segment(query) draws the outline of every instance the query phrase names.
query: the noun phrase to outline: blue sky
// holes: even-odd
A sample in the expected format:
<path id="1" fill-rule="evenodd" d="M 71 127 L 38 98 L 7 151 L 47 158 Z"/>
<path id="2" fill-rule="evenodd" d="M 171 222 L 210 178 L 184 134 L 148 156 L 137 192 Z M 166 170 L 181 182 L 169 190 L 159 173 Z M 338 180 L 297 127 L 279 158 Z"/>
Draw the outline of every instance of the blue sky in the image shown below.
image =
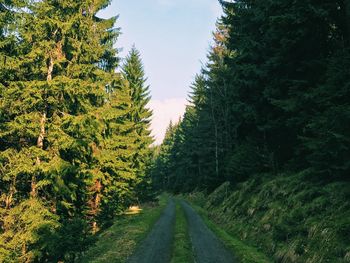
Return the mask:
<path id="1" fill-rule="evenodd" d="M 177 120 L 184 110 L 189 87 L 194 78 L 195 74 L 199 72 L 202 63 L 206 62 L 206 56 L 212 37 L 211 33 L 215 28 L 215 22 L 221 13 L 221 8 L 217 0 L 113 0 L 111 5 L 101 12 L 100 16 L 107 17 L 120 15 L 117 25 L 123 32 L 117 44 L 117 48 L 123 48 L 122 57 L 126 54 L 133 44 L 140 50 L 151 90 L 152 100 L 150 106 L 154 111 L 153 128 L 157 143 L 161 141 L 164 131 L 170 120 Z"/>

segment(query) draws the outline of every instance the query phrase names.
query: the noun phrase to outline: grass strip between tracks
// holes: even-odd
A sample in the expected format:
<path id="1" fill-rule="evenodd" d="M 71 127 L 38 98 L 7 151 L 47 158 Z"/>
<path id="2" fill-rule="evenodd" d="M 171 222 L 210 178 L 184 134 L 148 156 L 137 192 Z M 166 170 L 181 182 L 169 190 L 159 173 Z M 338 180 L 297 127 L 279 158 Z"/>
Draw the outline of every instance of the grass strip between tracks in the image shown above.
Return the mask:
<path id="1" fill-rule="evenodd" d="M 178 201 L 177 199 L 176 201 L 176 217 L 175 232 L 173 250 L 171 263 L 192 263 L 194 262 L 193 253 L 191 242 L 188 231 L 188 226 L 184 211 Z"/>

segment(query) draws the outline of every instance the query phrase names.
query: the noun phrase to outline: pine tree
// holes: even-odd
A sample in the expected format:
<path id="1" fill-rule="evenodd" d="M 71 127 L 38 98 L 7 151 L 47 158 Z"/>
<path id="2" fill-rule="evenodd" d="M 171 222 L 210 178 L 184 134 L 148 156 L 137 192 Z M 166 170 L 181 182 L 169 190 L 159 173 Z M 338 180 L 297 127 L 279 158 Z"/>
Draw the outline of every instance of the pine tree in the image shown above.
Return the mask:
<path id="1" fill-rule="evenodd" d="M 109 98 L 106 90 L 122 80 L 114 71 L 118 61 L 113 44 L 119 32 L 113 28 L 116 18 L 106 20 L 96 17 L 97 12 L 105 7 L 110 1 L 53 1 L 45 0 L 32 2 L 25 7 L 31 12 L 22 12 L 22 18 L 18 21 L 15 35 L 19 36 L 17 46 L 18 52 L 11 62 L 11 70 L 16 73 L 16 77 L 3 79 L 0 92 L 0 114 L 1 118 L 0 131 L 1 150 L 0 154 L 1 168 L 1 186 L 2 198 L 5 202 L 1 220 L 10 220 L 12 210 L 16 209 L 29 199 L 44 206 L 47 212 L 42 213 L 59 215 L 62 222 L 66 222 L 62 230 L 77 218 L 82 218 L 81 224 L 89 223 L 96 227 L 96 221 L 101 209 L 101 197 L 99 193 L 107 190 L 101 181 L 103 171 L 98 153 L 105 147 L 102 133 L 106 124 L 100 113 Z M 37 240 L 16 238 L 23 248 L 34 247 Z M 26 257 L 27 249 L 17 250 L 12 246 L 11 257 Z M 114 181 L 123 176 L 123 171 L 119 171 L 118 175 L 110 174 Z M 114 183 L 111 187 L 121 189 L 126 188 L 123 184 Z M 62 259 L 67 251 L 62 251 L 57 260 Z M 117 107 L 123 107 L 123 102 L 119 101 Z M 37 227 L 29 235 L 36 235 Z M 124 149 L 123 141 L 117 148 Z M 76 246 L 67 249 L 83 249 Z M 119 159 L 124 159 L 123 155 L 119 153 Z M 22 209 L 30 209 L 25 204 Z M 76 227 L 84 232 L 84 227 Z M 6 230 L 3 235 L 8 235 Z"/>
<path id="2" fill-rule="evenodd" d="M 100 190 L 95 196 L 95 200 L 100 200 L 101 203 L 99 219 L 102 222 L 110 220 L 118 213 L 137 199 L 137 194 L 134 189 L 137 182 L 137 174 L 133 162 L 133 158 L 137 148 L 135 141 L 139 138 L 134 128 L 134 123 L 129 119 L 132 109 L 132 102 L 129 90 L 129 84 L 126 80 L 120 79 L 112 84 L 108 89 L 108 100 L 104 107 L 100 109 L 99 113 L 103 122 L 103 142 L 96 154 L 98 161 L 98 171 L 100 175 L 97 185 Z M 99 208 L 95 201 L 95 209 Z"/>
<path id="3" fill-rule="evenodd" d="M 151 170 L 152 182 L 156 189 L 168 190 L 172 190 L 172 186 L 170 180 L 170 176 L 169 171 L 171 171 L 171 165 L 174 165 L 171 160 L 171 156 L 174 144 L 176 132 L 179 126 L 178 124 L 174 124 L 170 122 L 166 130 L 165 137 L 161 146 L 157 150 L 156 155 L 154 159 L 153 169 Z"/>
<path id="4" fill-rule="evenodd" d="M 208 56 L 209 63 L 202 70 L 203 78 L 202 85 L 195 84 L 193 105 L 187 108 L 184 118 L 175 133 L 172 145 L 166 160 L 166 172 L 162 171 L 163 175 L 171 179 L 172 191 L 187 191 L 189 185 L 196 185 L 205 190 L 212 190 L 226 179 L 234 184 L 247 180 L 251 175 L 269 173 L 276 176 L 281 172 L 307 171 L 320 181 L 341 180 L 347 177 L 350 166 L 346 156 L 349 156 L 349 87 L 347 80 L 349 76 L 349 1 L 290 1 L 259 1 L 239 0 L 237 1 L 221 1 L 225 13 L 217 25 L 217 30 L 214 35 L 215 44 Z M 199 90 L 203 96 L 199 99 L 195 96 Z"/>
<path id="5" fill-rule="evenodd" d="M 306 127 L 309 121 L 319 109 L 311 95 L 325 82 L 328 54 L 332 53 L 333 40 L 329 36 L 337 36 L 336 29 L 340 25 L 332 21 L 332 13 L 341 18 L 341 9 L 336 1 L 325 1 L 321 3 L 317 1 L 274 1 L 266 2 L 260 1 L 254 2 L 242 0 L 232 3 L 224 2 L 226 16 L 224 20 L 231 28 L 228 44 L 228 48 L 236 52 L 236 56 L 228 60 L 229 67 L 233 74 L 231 85 L 236 91 L 236 101 L 247 110 L 238 133 L 246 137 L 255 148 L 259 148 L 261 163 L 269 170 L 277 171 L 287 166 L 291 169 L 302 169 L 308 166 L 305 156 L 306 152 L 301 138 L 308 136 Z"/>
<path id="6" fill-rule="evenodd" d="M 0 77 L 1 83 L 4 79 L 8 79 L 11 75 L 5 75 L 5 73 L 9 73 L 10 66 L 11 62 L 11 57 L 16 55 L 15 47 L 18 40 L 16 37 L 15 33 L 17 22 L 21 12 L 18 9 L 22 6 L 24 1 L 17 1 L 7 0 L 0 3 L 0 62 L 1 64 Z"/>
<path id="7" fill-rule="evenodd" d="M 131 110 L 129 118 L 131 122 L 133 122 L 135 131 L 138 136 L 135 142 L 136 146 L 136 150 L 133 157 L 133 167 L 136 171 L 138 179 L 138 185 L 137 189 L 138 195 L 141 199 L 147 198 L 150 180 L 146 178 L 146 169 L 150 159 L 150 147 L 153 142 L 151 134 L 150 126 L 152 111 L 148 108 L 148 104 L 151 98 L 149 94 L 150 93 L 149 88 L 146 84 L 147 79 L 146 79 L 139 51 L 134 47 L 133 47 L 126 58 L 122 68 L 124 78 L 129 82 L 129 86 L 132 103 L 131 104 Z"/>
<path id="8" fill-rule="evenodd" d="M 305 129 L 307 133 L 302 139 L 308 153 L 307 159 L 314 172 L 318 178 L 322 178 L 328 181 L 349 179 L 350 164 L 347 157 L 350 153 L 350 135 L 349 131 L 350 115 L 350 89 L 348 80 L 350 76 L 349 68 L 350 64 L 350 1 L 336 1 L 328 5 L 327 21 L 329 34 L 330 38 L 328 40 L 331 44 L 328 50 L 326 63 L 327 67 L 324 77 L 326 81 L 320 85 L 311 93 L 311 97 L 317 106 L 314 116 L 308 123 Z"/>

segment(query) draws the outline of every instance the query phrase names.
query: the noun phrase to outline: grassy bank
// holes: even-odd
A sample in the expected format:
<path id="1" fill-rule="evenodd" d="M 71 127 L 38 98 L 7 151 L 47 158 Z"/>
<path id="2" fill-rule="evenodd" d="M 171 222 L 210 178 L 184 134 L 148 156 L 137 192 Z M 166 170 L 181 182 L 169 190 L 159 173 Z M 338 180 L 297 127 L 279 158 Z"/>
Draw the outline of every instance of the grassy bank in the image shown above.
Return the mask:
<path id="1" fill-rule="evenodd" d="M 276 177 L 266 175 L 253 178 L 248 181 L 233 187 L 229 183 L 225 183 L 208 196 L 198 193 L 192 195 L 188 198 L 194 203 L 204 208 L 201 213 L 206 215 L 217 225 L 224 229 L 230 236 L 236 237 L 248 244 L 258 247 L 276 262 L 289 263 L 317 263 L 324 262 L 341 263 L 350 262 L 350 182 L 342 182 L 325 184 L 310 182 L 307 174 L 295 174 Z M 225 235 L 216 230 L 223 240 Z M 239 245 L 232 249 L 239 251 Z M 231 243 L 235 243 L 234 239 Z"/>
<path id="2" fill-rule="evenodd" d="M 240 263 L 268 263 L 273 261 L 269 260 L 267 256 L 260 251 L 259 251 L 253 246 L 249 245 L 232 235 L 231 235 L 222 228 L 212 221 L 209 217 L 208 211 L 194 203 L 198 203 L 198 198 L 194 199 L 192 195 L 192 201 L 196 202 L 191 202 L 192 207 L 200 214 L 205 223 L 219 238 L 229 250 L 230 250 Z M 201 203 L 203 205 L 203 199 Z"/>
<path id="3" fill-rule="evenodd" d="M 143 240 L 152 228 L 154 224 L 160 216 L 167 202 L 167 197 L 163 195 L 160 199 L 159 204 L 145 204 L 142 208 L 143 210 L 138 214 L 123 215 L 117 218 L 114 224 L 99 235 L 96 244 L 88 250 L 80 262 L 85 263 L 122 263 L 133 253 L 139 242 Z"/>
<path id="4" fill-rule="evenodd" d="M 171 263 L 190 263 L 194 262 L 192 247 L 188 231 L 188 226 L 183 209 L 182 208 L 178 201 L 176 203 L 176 220 L 175 229 L 174 244 Z"/>

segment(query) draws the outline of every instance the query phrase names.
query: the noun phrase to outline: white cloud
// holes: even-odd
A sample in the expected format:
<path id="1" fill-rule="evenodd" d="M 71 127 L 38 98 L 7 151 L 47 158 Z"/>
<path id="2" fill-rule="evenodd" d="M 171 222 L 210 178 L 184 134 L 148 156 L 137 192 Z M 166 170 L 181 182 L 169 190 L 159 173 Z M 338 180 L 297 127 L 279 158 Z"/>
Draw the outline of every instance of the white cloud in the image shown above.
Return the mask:
<path id="1" fill-rule="evenodd" d="M 150 100 L 149 106 L 153 111 L 153 115 L 151 129 L 152 127 L 152 133 L 156 140 L 154 144 L 161 144 L 165 134 L 167 126 L 169 125 L 170 121 L 174 122 L 178 121 L 180 117 L 182 117 L 185 111 L 187 100 L 183 98 L 170 98 L 172 99 L 156 100 Z"/>

